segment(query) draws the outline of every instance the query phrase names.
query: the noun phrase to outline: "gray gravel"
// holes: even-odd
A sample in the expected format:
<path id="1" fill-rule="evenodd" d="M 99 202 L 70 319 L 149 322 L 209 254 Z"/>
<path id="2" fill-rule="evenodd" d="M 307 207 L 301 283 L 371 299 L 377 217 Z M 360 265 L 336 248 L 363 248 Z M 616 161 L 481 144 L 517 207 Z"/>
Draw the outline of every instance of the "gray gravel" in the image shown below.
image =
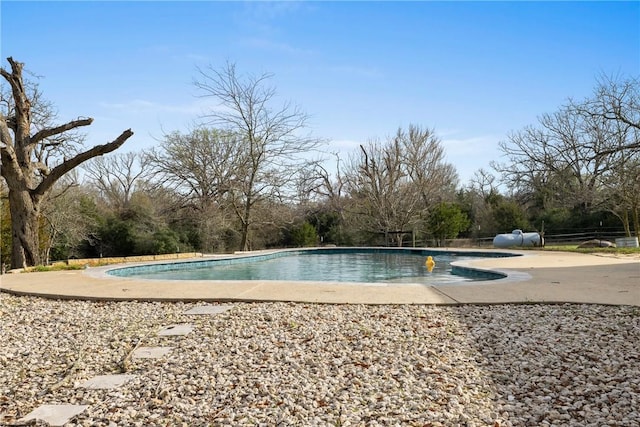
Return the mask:
<path id="1" fill-rule="evenodd" d="M 0 424 L 11 425 L 41 404 L 82 404 L 91 406 L 67 425 L 97 426 L 314 425 L 351 426 L 399 425 L 404 426 L 640 426 L 640 308 L 588 305 L 510 305 L 443 307 L 408 305 L 397 306 L 325 305 L 279 303 L 233 304 L 232 310 L 212 316 L 188 316 L 182 312 L 199 304 L 190 303 L 88 302 L 49 300 L 0 294 Z M 135 377 L 118 389 L 92 390 L 78 387 L 89 378 L 110 373 L 126 373 Z M 173 346 L 173 350 L 161 359 L 132 359 L 131 352 L 141 346 Z M 186 336 L 157 336 L 160 326 L 190 322 L 195 330 Z"/>

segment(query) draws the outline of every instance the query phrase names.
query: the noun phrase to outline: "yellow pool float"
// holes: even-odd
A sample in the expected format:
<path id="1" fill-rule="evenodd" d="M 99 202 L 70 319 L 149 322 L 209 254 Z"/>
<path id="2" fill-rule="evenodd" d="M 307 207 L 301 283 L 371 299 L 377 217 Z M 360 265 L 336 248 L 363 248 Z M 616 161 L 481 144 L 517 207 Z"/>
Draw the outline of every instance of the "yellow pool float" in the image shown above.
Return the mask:
<path id="1" fill-rule="evenodd" d="M 435 261 L 434 261 L 432 256 L 428 256 L 425 262 L 428 272 L 432 272 L 435 266 Z"/>

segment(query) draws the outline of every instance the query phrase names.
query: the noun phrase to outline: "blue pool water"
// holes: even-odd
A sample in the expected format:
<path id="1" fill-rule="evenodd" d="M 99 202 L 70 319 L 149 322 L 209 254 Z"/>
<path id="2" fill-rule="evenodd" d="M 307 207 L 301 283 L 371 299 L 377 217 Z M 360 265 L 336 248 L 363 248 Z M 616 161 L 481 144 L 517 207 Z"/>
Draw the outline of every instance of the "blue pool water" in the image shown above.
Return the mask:
<path id="1" fill-rule="evenodd" d="M 176 280 L 262 280 L 397 283 L 407 283 L 442 284 L 503 277 L 499 275 L 493 276 L 472 271 L 460 271 L 453 275 L 450 262 L 474 258 L 474 256 L 422 250 L 370 249 L 321 249 L 315 250 L 287 251 L 246 257 L 188 262 L 153 264 L 121 268 L 108 271 L 111 275 L 149 279 Z M 435 267 L 430 273 L 425 263 L 427 255 L 432 255 L 436 263 Z"/>

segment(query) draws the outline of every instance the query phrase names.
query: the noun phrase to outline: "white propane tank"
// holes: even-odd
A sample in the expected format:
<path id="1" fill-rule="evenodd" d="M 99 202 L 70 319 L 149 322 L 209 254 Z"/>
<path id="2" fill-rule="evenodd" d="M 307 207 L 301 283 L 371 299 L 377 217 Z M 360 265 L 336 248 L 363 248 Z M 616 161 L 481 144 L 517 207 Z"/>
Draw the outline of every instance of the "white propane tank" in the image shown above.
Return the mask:
<path id="1" fill-rule="evenodd" d="M 522 233 L 524 232 L 518 229 L 509 234 L 499 234 L 494 237 L 493 242 L 494 247 L 499 248 L 538 246 L 542 246 L 542 238 L 540 234 L 536 232 Z"/>

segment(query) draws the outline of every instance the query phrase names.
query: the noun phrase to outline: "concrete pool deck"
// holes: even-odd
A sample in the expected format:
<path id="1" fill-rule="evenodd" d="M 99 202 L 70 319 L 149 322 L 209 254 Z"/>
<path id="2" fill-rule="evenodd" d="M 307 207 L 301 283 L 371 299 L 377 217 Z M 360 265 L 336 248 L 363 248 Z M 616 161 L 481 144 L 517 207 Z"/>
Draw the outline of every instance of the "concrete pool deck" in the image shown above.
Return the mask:
<path id="1" fill-rule="evenodd" d="M 502 279 L 442 285 L 394 284 L 352 284 L 333 282 L 233 281 L 201 281 L 149 280 L 108 276 L 105 271 L 122 265 L 64 271 L 0 275 L 0 291 L 15 294 L 67 299 L 165 301 L 280 301 L 326 303 L 377 304 L 471 304 L 548 302 L 592 303 L 640 306 L 640 260 L 638 256 L 616 258 L 592 254 L 540 251 L 495 251 L 521 254 L 522 256 L 504 258 L 480 258 L 476 260 L 458 261 L 459 265 L 476 269 L 498 271 L 508 275 Z M 465 250 L 447 249 L 462 255 Z"/>

